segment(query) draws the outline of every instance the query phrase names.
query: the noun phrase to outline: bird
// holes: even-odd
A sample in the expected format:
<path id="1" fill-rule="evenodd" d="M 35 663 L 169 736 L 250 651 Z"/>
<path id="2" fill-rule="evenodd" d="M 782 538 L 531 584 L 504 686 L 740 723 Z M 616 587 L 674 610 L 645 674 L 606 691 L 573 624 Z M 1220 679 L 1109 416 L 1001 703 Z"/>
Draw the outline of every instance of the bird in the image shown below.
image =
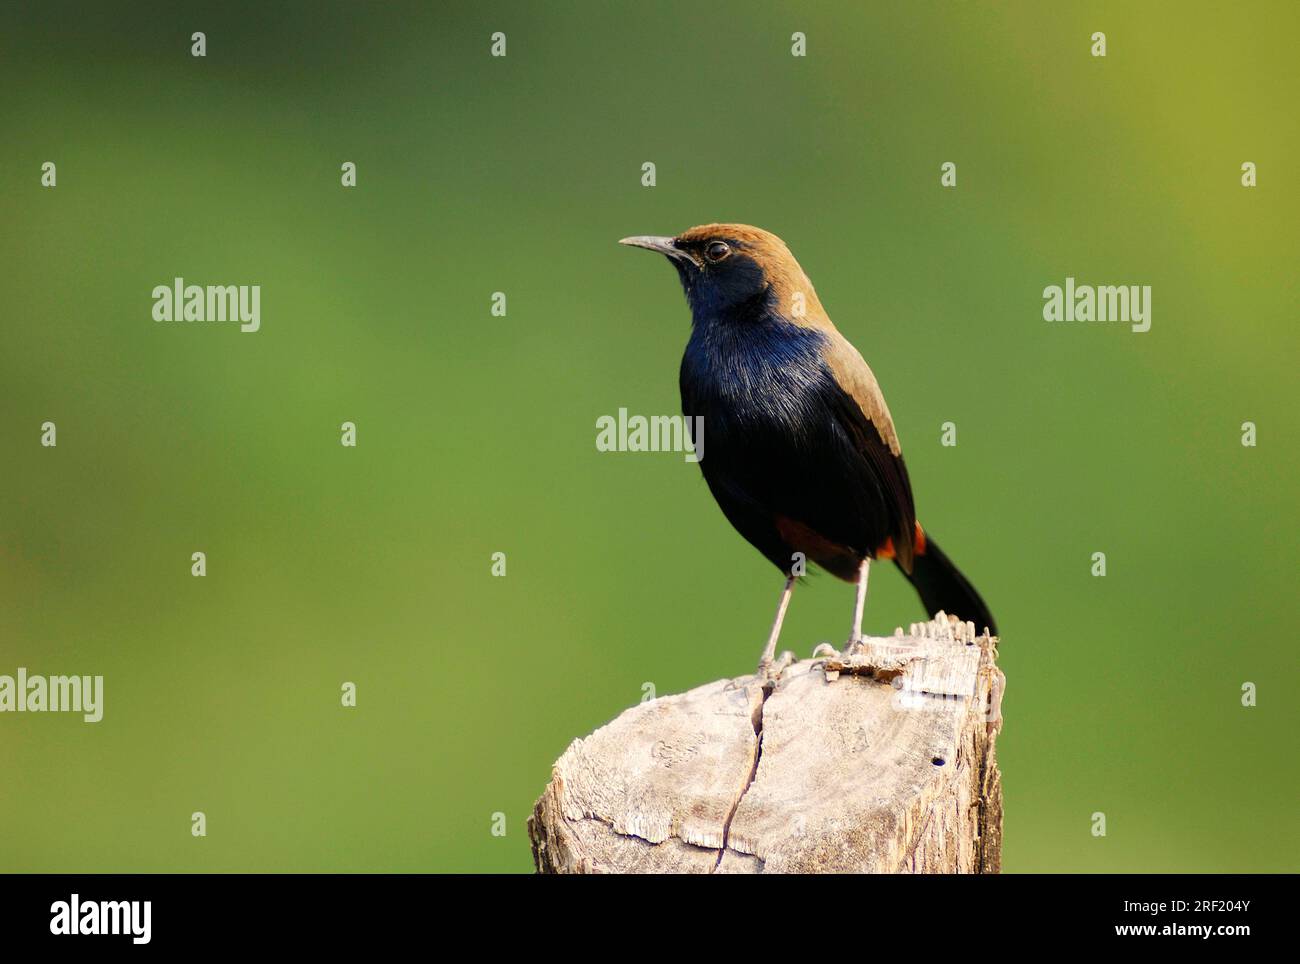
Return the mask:
<path id="1" fill-rule="evenodd" d="M 619 243 L 663 254 L 677 271 L 692 316 L 691 331 L 679 372 L 682 409 L 688 421 L 702 419 L 709 438 L 707 457 L 697 460 L 709 489 L 731 526 L 786 576 L 769 636 L 759 660 L 759 674 L 770 673 L 794 585 L 809 561 L 838 578 L 856 585 L 852 626 L 846 650 L 860 649 L 871 562 L 891 559 L 916 590 L 929 616 L 943 611 L 993 636 L 998 632 L 991 613 L 978 592 L 917 521 L 912 490 L 896 428 L 877 379 L 861 354 L 832 323 L 806 273 L 780 236 L 750 225 L 714 223 L 694 227 L 676 236 L 631 236 Z"/>

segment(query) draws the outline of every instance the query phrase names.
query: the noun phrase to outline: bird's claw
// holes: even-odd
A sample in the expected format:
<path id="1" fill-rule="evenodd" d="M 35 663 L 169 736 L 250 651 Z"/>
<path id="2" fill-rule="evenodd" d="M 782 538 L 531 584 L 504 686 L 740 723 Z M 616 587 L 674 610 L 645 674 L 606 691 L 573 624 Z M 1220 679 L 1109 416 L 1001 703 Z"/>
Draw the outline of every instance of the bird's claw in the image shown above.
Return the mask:
<path id="1" fill-rule="evenodd" d="M 860 653 L 864 648 L 864 637 L 860 636 L 853 636 L 846 643 L 843 652 L 843 656 L 851 656 Z"/>
<path id="2" fill-rule="evenodd" d="M 795 660 L 794 653 L 787 650 L 774 660 L 761 660 L 757 670 L 754 679 L 764 689 L 770 691 L 776 688 L 777 683 L 784 672 Z"/>
<path id="3" fill-rule="evenodd" d="M 828 642 L 822 642 L 815 647 L 811 655 L 813 661 L 812 668 L 817 669 L 819 668 L 824 669 L 827 661 L 833 658 L 838 658 L 840 653 L 835 647 Z"/>

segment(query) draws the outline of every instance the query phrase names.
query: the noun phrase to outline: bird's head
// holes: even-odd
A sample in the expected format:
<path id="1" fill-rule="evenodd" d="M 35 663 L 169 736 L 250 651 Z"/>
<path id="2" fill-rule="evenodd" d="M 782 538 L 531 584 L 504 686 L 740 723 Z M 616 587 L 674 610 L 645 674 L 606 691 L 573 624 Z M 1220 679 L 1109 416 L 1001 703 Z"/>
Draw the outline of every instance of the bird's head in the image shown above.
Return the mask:
<path id="1" fill-rule="evenodd" d="M 694 227 L 677 236 L 635 236 L 622 239 L 620 243 L 665 254 L 677 270 L 696 322 L 753 318 L 771 311 L 800 324 L 814 324 L 825 316 L 811 283 L 784 242 L 778 236 L 758 228 L 740 224 L 711 224 Z"/>

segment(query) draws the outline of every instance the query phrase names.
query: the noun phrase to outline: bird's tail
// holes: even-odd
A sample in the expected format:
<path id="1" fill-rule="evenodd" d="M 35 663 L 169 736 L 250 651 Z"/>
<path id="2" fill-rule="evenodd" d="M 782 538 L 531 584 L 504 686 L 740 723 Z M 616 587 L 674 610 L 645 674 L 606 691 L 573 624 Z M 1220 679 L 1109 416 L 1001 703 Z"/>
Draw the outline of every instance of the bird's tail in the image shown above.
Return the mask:
<path id="1" fill-rule="evenodd" d="M 962 620 L 973 622 L 977 633 L 981 633 L 987 627 L 991 635 L 997 635 L 996 625 L 986 604 L 975 589 L 926 532 L 913 561 L 913 568 L 910 574 L 903 572 L 919 594 L 929 616 L 941 610 Z"/>

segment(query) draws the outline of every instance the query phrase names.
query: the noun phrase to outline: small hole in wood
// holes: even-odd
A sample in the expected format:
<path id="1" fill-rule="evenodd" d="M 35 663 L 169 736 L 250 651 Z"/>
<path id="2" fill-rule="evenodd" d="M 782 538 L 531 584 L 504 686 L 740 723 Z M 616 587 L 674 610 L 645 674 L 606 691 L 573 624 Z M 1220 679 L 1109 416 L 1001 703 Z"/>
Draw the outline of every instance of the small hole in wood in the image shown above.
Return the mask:
<path id="1" fill-rule="evenodd" d="M 934 766 L 944 766 L 946 761 L 943 758 L 939 757 L 934 757 L 931 761 Z"/>

